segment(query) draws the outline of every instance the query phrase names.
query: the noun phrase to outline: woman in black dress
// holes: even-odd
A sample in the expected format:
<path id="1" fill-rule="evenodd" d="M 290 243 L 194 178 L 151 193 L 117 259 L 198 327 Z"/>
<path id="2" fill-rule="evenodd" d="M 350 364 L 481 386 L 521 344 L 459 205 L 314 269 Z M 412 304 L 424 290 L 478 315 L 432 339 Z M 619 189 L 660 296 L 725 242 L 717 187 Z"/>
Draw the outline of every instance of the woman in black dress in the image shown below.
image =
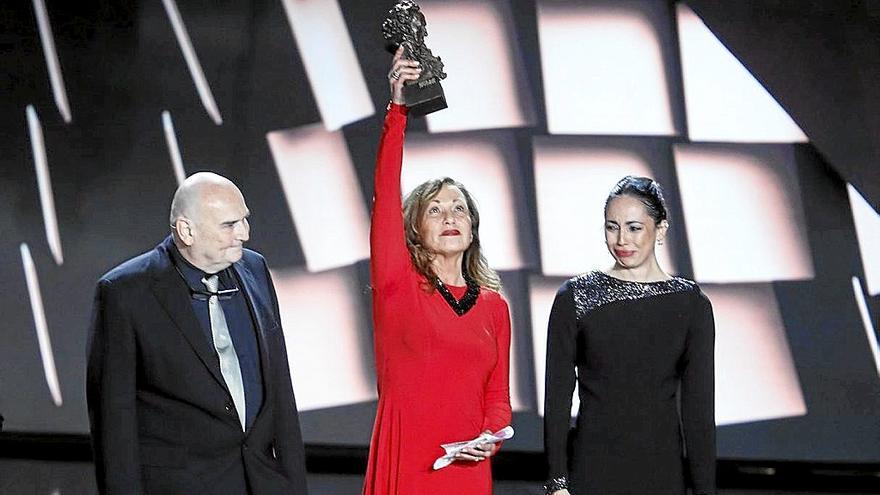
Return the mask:
<path id="1" fill-rule="evenodd" d="M 544 437 L 550 480 L 544 488 L 553 495 L 684 495 L 688 484 L 695 495 L 715 494 L 714 355 L 714 324 L 711 303 L 693 281 L 667 275 L 660 267 L 655 256 L 655 244 L 662 244 L 668 228 L 667 210 L 659 184 L 649 178 L 627 176 L 618 182 L 606 201 L 604 227 L 607 246 L 616 263 L 606 271 L 593 271 L 570 279 L 559 289 L 551 312 L 548 330 Z M 576 381 L 581 405 L 574 429 L 570 427 L 572 392 Z"/>

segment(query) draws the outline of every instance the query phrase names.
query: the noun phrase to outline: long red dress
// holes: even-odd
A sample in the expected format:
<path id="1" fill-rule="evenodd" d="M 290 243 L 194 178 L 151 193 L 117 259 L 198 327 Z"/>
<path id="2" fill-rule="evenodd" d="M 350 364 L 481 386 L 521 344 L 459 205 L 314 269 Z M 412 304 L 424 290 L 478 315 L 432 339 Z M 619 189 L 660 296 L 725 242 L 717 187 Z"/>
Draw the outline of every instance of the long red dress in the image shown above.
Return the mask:
<path id="1" fill-rule="evenodd" d="M 367 495 L 449 495 L 455 493 L 492 494 L 490 461 L 456 462 L 438 471 L 431 470 L 434 460 L 445 453 L 440 444 L 471 439 L 488 429 L 494 432 L 510 423 L 509 378 L 510 321 L 507 303 L 499 293 L 482 287 L 476 305 L 459 317 L 437 291 L 427 292 L 423 289 L 424 278 L 414 268 L 404 238 L 400 178 L 406 114 L 406 108 L 392 104 L 386 116 L 375 175 L 375 194 L 371 227 L 371 280 L 373 291 L 374 336 L 379 399 L 363 493 Z M 449 287 L 454 296 L 460 299 L 467 287 Z"/>

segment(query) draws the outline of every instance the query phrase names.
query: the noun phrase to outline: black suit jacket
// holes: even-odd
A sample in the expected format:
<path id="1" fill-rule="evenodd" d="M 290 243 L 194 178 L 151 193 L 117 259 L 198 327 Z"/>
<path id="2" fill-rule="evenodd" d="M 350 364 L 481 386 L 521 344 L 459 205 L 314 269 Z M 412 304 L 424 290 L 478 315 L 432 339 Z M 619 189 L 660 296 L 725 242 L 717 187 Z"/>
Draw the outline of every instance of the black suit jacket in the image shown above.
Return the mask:
<path id="1" fill-rule="evenodd" d="M 189 290 L 172 263 L 169 250 L 174 248 L 169 236 L 153 250 L 128 261 L 107 273 L 98 281 L 88 353 L 87 397 L 98 485 L 102 494 L 161 494 L 298 495 L 306 493 L 304 453 L 276 295 L 263 256 L 245 248 L 242 259 L 233 266 L 253 318 L 260 352 L 265 400 L 251 428 L 243 433 L 232 399 L 226 387 L 213 346 L 205 336 L 192 309 Z"/>

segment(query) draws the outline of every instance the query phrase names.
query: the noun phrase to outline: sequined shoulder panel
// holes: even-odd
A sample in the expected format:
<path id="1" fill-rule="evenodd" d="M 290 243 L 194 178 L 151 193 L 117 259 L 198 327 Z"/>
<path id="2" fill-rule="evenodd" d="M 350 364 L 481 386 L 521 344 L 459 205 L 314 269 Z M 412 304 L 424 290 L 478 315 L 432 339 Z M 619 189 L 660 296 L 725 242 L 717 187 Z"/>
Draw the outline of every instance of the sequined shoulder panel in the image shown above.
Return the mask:
<path id="1" fill-rule="evenodd" d="M 679 277 L 674 277 L 666 281 L 645 283 L 624 281 L 608 275 L 600 271 L 592 271 L 570 279 L 568 284 L 573 296 L 577 319 L 581 319 L 587 314 L 602 306 L 613 302 L 625 300 L 636 300 L 659 295 L 692 290 L 697 287 L 695 282 Z"/>

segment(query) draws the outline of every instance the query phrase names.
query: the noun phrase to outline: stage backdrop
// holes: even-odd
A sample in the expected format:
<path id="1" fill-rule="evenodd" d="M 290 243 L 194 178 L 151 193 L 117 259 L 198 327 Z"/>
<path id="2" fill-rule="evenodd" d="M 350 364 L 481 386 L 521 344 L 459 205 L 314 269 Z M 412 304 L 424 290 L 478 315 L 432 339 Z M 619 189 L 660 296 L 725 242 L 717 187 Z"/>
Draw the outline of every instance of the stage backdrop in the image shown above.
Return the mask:
<path id="1" fill-rule="evenodd" d="M 602 202 L 613 183 L 626 173 L 653 176 L 664 185 L 672 211 L 670 239 L 659 254 L 668 271 L 697 280 L 714 304 L 717 327 L 716 350 L 718 453 L 727 458 L 880 462 L 880 376 L 876 328 L 880 304 L 880 218 L 877 209 L 843 179 L 793 118 L 684 1 L 423 0 L 431 49 L 444 60 L 449 77 L 443 83 L 450 108 L 410 123 L 405 155 L 404 190 L 431 176 L 450 175 L 465 183 L 476 196 L 483 218 L 483 239 L 489 262 L 501 273 L 513 320 L 511 391 L 517 435 L 506 449 L 540 451 L 546 324 L 555 289 L 568 277 L 612 263 L 603 246 Z M 53 2 L 34 0 L 0 5 L 0 276 L 1 280 L 0 408 L 9 432 L 88 433 L 84 396 L 85 350 L 95 279 L 118 263 L 153 247 L 168 233 L 168 205 L 179 179 L 198 170 L 213 170 L 239 183 L 252 212 L 252 247 L 267 255 L 276 285 L 306 441 L 311 444 L 367 446 L 376 402 L 367 260 L 373 164 L 387 93 L 388 55 L 378 29 L 391 1 L 332 0 L 178 1 L 172 0 Z"/>

